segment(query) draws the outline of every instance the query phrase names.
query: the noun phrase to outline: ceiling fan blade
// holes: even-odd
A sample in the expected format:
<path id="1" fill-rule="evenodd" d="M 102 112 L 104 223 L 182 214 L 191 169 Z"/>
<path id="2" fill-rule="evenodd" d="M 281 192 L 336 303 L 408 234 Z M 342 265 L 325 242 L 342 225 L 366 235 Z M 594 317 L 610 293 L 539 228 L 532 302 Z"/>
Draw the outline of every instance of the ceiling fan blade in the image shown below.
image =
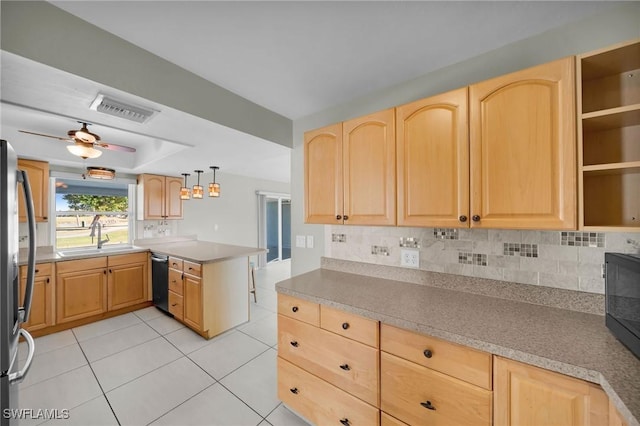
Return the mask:
<path id="1" fill-rule="evenodd" d="M 40 136 L 52 138 L 68 142 L 73 142 L 73 139 L 55 136 L 44 134 L 37 133 L 29 131 L 19 130 L 19 132 Z"/>
<path id="2" fill-rule="evenodd" d="M 116 151 L 129 152 L 136 152 L 135 148 L 125 146 L 114 144 L 102 142 L 98 142 L 94 144 L 96 145 L 103 148 Z"/>

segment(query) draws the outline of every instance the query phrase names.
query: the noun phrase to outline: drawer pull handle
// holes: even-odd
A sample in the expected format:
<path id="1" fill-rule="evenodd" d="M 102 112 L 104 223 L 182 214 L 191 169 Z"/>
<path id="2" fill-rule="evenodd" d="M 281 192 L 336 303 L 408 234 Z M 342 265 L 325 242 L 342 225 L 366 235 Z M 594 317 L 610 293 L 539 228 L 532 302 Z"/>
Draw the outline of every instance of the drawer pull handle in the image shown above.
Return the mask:
<path id="1" fill-rule="evenodd" d="M 298 311 L 299 308 L 297 306 L 293 306 L 292 309 L 292 310 L 294 313 Z"/>
<path id="2" fill-rule="evenodd" d="M 423 352 L 424 356 L 427 358 L 431 358 L 433 355 L 432 351 L 428 349 L 425 349 Z"/>
<path id="3" fill-rule="evenodd" d="M 177 263 L 173 262 L 175 263 L 172 263 L 173 266 L 178 266 Z"/>
<path id="4" fill-rule="evenodd" d="M 350 426 L 350 423 L 348 419 L 346 418 L 344 418 L 340 420 L 340 423 L 345 426 Z"/>
<path id="5" fill-rule="evenodd" d="M 172 307 L 174 307 L 178 305 L 179 304 L 176 303 L 172 304 Z"/>
<path id="6" fill-rule="evenodd" d="M 290 388 L 290 392 L 294 394 L 298 394 L 299 392 L 299 391 L 295 386 L 294 388 Z"/>
<path id="7" fill-rule="evenodd" d="M 346 330 L 350 327 L 349 323 L 346 322 L 342 324 L 342 329 Z"/>
<path id="8" fill-rule="evenodd" d="M 427 400 L 426 402 L 420 402 L 420 406 L 421 405 L 425 408 L 429 409 L 430 410 L 436 410 L 436 408 L 432 405 L 431 401 Z"/>
<path id="9" fill-rule="evenodd" d="M 346 371 L 349 371 L 351 369 L 349 365 L 347 364 L 342 364 L 344 365 L 340 365 L 340 368 Z"/>
<path id="10" fill-rule="evenodd" d="M 299 345 L 297 341 L 291 341 L 290 344 L 294 347 L 298 347 Z"/>

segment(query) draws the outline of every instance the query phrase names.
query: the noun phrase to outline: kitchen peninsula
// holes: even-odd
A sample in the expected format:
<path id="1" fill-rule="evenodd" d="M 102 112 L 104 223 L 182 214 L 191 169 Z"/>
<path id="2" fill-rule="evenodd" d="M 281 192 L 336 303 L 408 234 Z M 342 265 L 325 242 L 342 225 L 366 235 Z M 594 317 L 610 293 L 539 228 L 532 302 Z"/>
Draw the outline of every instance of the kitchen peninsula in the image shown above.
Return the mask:
<path id="1" fill-rule="evenodd" d="M 153 253 L 168 256 L 169 267 L 168 287 L 168 311 L 177 319 L 204 337 L 209 339 L 249 320 L 249 256 L 265 253 L 264 249 L 222 244 L 206 241 L 199 241 L 193 237 L 175 237 L 173 238 L 149 239 L 134 241 L 137 246 L 147 248 Z"/>

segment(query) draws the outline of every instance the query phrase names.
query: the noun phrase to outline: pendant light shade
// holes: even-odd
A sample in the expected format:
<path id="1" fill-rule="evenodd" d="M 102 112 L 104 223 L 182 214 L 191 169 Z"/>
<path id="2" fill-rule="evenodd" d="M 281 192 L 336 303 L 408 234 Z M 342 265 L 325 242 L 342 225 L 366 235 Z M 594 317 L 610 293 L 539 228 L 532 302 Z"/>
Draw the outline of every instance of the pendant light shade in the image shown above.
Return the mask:
<path id="1" fill-rule="evenodd" d="M 197 184 L 193 186 L 193 190 L 192 195 L 194 199 L 202 199 L 204 193 L 203 188 L 200 184 L 200 174 L 203 173 L 203 170 L 194 170 L 195 173 L 197 173 Z"/>
<path id="2" fill-rule="evenodd" d="M 209 197 L 220 197 L 220 186 L 216 181 L 216 170 L 220 169 L 219 168 L 218 166 L 210 166 L 210 167 L 213 171 L 213 180 L 209 185 Z"/>
<path id="3" fill-rule="evenodd" d="M 91 159 L 100 157 L 102 155 L 102 151 L 96 149 L 90 146 L 86 146 L 81 144 L 76 144 L 74 145 L 68 145 L 67 150 L 74 155 L 75 155 L 84 159 L 91 158 Z"/>
<path id="4" fill-rule="evenodd" d="M 87 177 L 95 179 L 110 180 L 115 179 L 115 170 L 113 169 L 101 167 L 87 167 L 87 171 L 85 175 Z"/>
<path id="5" fill-rule="evenodd" d="M 181 186 L 180 193 L 180 199 L 183 200 L 189 200 L 190 198 L 190 191 L 187 185 L 187 177 L 191 175 L 187 173 L 181 173 L 184 177 L 184 184 L 182 188 Z"/>

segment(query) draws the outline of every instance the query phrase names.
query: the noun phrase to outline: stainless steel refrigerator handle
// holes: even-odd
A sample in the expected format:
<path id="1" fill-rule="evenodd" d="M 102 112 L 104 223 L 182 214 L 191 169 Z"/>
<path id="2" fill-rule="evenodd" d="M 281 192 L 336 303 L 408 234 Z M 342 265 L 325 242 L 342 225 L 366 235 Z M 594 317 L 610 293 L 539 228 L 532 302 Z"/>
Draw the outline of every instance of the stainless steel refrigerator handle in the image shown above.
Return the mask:
<path id="1" fill-rule="evenodd" d="M 31 366 L 34 355 L 35 349 L 35 344 L 33 339 L 31 335 L 24 329 L 20 329 L 19 332 L 25 339 L 29 348 L 28 355 L 23 369 L 17 372 L 9 374 L 8 378 L 10 384 L 15 384 L 19 383 L 23 381 Z"/>
<path id="2" fill-rule="evenodd" d="M 26 171 L 18 170 L 18 179 L 22 184 L 23 189 L 27 215 L 29 232 L 29 244 L 26 287 L 23 306 L 19 308 L 19 322 L 22 323 L 28 321 L 32 303 L 35 269 L 36 239 L 36 234 L 35 215 L 33 203 L 31 187 L 29 181 L 28 176 Z"/>

